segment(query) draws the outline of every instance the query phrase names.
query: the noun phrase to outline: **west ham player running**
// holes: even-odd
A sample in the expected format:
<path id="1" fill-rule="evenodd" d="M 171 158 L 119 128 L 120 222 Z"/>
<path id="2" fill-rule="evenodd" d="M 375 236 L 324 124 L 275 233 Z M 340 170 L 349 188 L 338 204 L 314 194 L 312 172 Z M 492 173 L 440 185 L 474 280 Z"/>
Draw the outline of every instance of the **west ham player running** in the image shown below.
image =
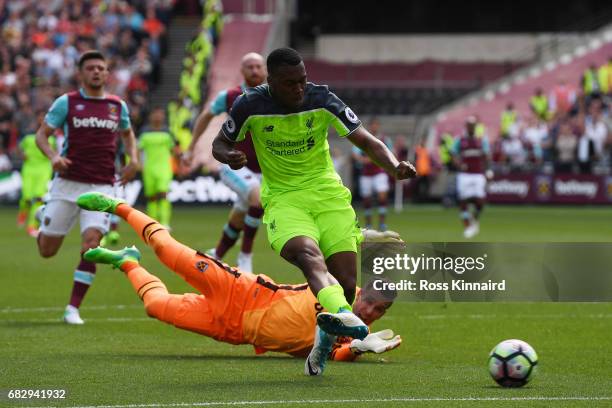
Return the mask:
<path id="1" fill-rule="evenodd" d="M 389 173 L 400 180 L 416 175 L 414 167 L 407 162 L 399 162 L 384 144 L 361 126 L 361 122 L 353 112 L 325 86 L 307 83 L 306 69 L 300 55 L 294 49 L 282 48 L 273 51 L 267 58 L 268 84 L 249 89 L 234 103 L 231 113 L 213 143 L 213 156 L 235 170 L 245 166 L 248 160 L 246 154 L 236 149 L 235 144 L 243 140 L 250 133 L 263 176 L 261 196 L 269 240 L 273 248 L 285 259 L 301 269 L 318 301 L 329 312 L 318 314 L 314 347 L 306 360 L 305 371 L 307 375 L 322 375 L 327 356 L 338 334 L 360 339 L 367 337 L 368 327 L 351 310 L 356 288 L 356 253 L 361 234 L 357 227 L 349 190 L 343 186 L 331 160 L 327 138 L 328 127 L 332 125 L 341 137 L 346 137 Z"/>
<path id="2" fill-rule="evenodd" d="M 239 169 L 233 169 L 224 163 L 220 170 L 220 179 L 236 193 L 238 197 L 230 213 L 228 222 L 224 226 L 222 236 L 216 247 L 207 252 L 213 256 L 222 259 L 230 248 L 236 243 L 242 230 L 244 230 L 241 247 L 236 264 L 243 271 L 252 272 L 252 248 L 255 236 L 261 221 L 263 212 L 260 201 L 260 194 L 261 172 L 251 138 L 247 138 L 243 141 L 237 144 L 235 148 L 245 153 L 247 160 L 247 165 Z M 241 95 L 247 87 L 253 87 L 263 84 L 266 78 L 266 70 L 263 57 L 256 53 L 248 53 L 242 58 L 241 71 L 245 81 L 242 85 L 222 91 L 218 94 L 208 109 L 203 110 L 197 118 L 193 131 L 193 139 L 185 159 L 186 164 L 190 164 L 197 141 L 207 128 L 213 117 L 229 111 L 237 97 Z"/>
<path id="3" fill-rule="evenodd" d="M 121 180 L 123 184 L 135 177 L 139 164 L 134 134 L 131 128 L 127 104 L 118 97 L 104 93 L 104 88 L 108 75 L 107 63 L 101 52 L 92 50 L 84 53 L 79 60 L 77 69 L 83 86 L 79 90 L 65 94 L 54 101 L 36 135 L 37 145 L 51 161 L 55 174 L 50 191 L 50 198 L 43 211 L 40 233 L 37 240 L 40 255 L 45 258 L 54 256 L 61 246 L 65 236 L 79 217 L 82 241 L 81 254 L 90 248 L 97 247 L 109 227 L 109 214 L 82 210 L 76 204 L 77 197 L 85 192 L 96 191 L 112 194 L 115 177 L 115 158 L 117 151 L 117 137 L 121 136 L 130 162 L 122 171 Z M 83 324 L 78 309 L 95 276 L 96 268 L 95 263 L 86 261 L 82 257 L 74 273 L 74 282 L 70 300 L 64 314 L 64 322 L 71 324 Z M 48 138 L 55 129 L 62 127 L 65 136 L 64 149 L 60 154 L 49 145 Z"/>
<path id="4" fill-rule="evenodd" d="M 153 248 L 160 261 L 180 276 L 195 289 L 202 293 L 169 294 L 165 285 L 155 276 L 147 272 L 139 263 L 140 254 L 135 247 L 112 251 L 101 247 L 88 250 L 84 255 L 85 259 L 99 263 L 111 264 L 123 271 L 143 302 L 147 315 L 182 329 L 198 333 L 231 344 L 253 344 L 257 355 L 268 351 L 288 353 L 297 356 L 306 356 L 312 347 L 314 339 L 313 330 L 317 314 L 323 310 L 306 284 L 292 285 L 279 285 L 265 275 L 244 274 L 240 269 L 233 268 L 208 255 L 199 253 L 175 240 L 164 227 L 151 218 L 120 200 L 97 193 L 88 193 L 78 197 L 77 204 L 84 209 L 105 211 L 116 214 L 127 221 L 146 244 Z M 335 360 L 351 361 L 364 352 L 380 353 L 398 347 L 402 340 L 388 329 L 370 335 L 363 340 L 345 338 L 335 344 L 330 357 Z M 396 295 L 396 291 L 379 291 L 369 285 L 357 293 L 353 309 L 365 323 L 370 324 L 382 317 L 391 305 Z M 373 231 L 367 231 L 378 235 L 371 238 L 379 242 L 401 242 L 397 234 L 390 232 L 383 234 Z"/>
<path id="5" fill-rule="evenodd" d="M 457 189 L 462 221 L 464 225 L 464 237 L 468 239 L 474 237 L 479 231 L 479 218 L 485 203 L 486 195 L 485 191 L 487 179 L 493 175 L 489 169 L 490 151 L 488 140 L 485 136 L 481 137 L 476 136 L 477 117 L 471 116 L 467 118 L 465 126 L 466 130 L 465 134 L 455 140 L 451 153 L 459 171 L 457 177 Z M 468 208 L 471 203 L 475 207 L 472 213 Z"/>
<path id="6" fill-rule="evenodd" d="M 379 226 L 379 231 L 385 231 L 387 228 L 385 220 L 387 211 L 387 200 L 389 188 L 389 180 L 387 175 L 384 170 L 375 163 L 361 150 L 356 145 L 353 149 L 353 157 L 361 166 L 361 173 L 359 179 L 359 183 L 360 193 L 363 200 L 364 213 L 366 221 L 365 227 L 368 229 L 372 228 L 372 207 L 375 193 L 378 206 Z M 391 143 L 380 133 L 380 123 L 378 119 L 374 117 L 369 124 L 369 132 L 384 142 L 389 149 L 393 149 Z"/>

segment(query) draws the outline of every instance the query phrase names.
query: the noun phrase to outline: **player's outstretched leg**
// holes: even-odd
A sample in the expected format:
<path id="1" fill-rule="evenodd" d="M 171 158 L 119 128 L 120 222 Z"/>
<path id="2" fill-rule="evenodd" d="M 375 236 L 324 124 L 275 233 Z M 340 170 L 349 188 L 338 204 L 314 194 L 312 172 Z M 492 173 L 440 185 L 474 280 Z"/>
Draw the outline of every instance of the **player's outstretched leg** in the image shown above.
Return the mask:
<path id="1" fill-rule="evenodd" d="M 134 262 L 138 263 L 141 257 L 140 251 L 135 246 L 129 247 L 125 247 L 124 249 L 115 251 L 99 246 L 99 247 L 90 249 L 85 252 L 83 256 L 84 259 L 91 262 L 113 265 L 114 267 L 119 268 L 126 262 Z"/>
<path id="2" fill-rule="evenodd" d="M 81 194 L 77 199 L 77 205 L 82 208 L 87 210 L 105 212 L 115 214 L 117 206 L 125 202 L 124 200 L 109 196 L 103 193 L 97 192 L 88 192 L 90 193 Z"/>
<path id="3" fill-rule="evenodd" d="M 361 340 L 367 336 L 369 332 L 368 326 L 358 317 L 354 313 L 344 310 L 337 313 L 322 312 L 317 315 L 317 325 L 327 333 L 332 335 L 353 337 Z"/>
<path id="4" fill-rule="evenodd" d="M 199 261 L 199 256 L 195 250 L 175 240 L 170 234 L 165 227 L 155 220 L 140 211 L 135 209 L 123 201 L 97 192 L 83 194 L 77 198 L 77 204 L 82 208 L 93 211 L 103 211 L 113 213 L 124 219 L 136 232 L 146 244 L 152 247 L 160 261 L 170 269 L 178 274 L 193 287 L 204 294 L 205 290 L 202 285 L 206 285 L 203 274 L 193 266 Z"/>
<path id="5" fill-rule="evenodd" d="M 304 374 L 310 376 L 315 376 L 322 375 L 325 368 L 328 356 L 331 353 L 333 344 L 336 342 L 336 336 L 330 335 L 317 326 L 315 329 L 315 337 L 313 347 L 306 360 Z"/>
<path id="6" fill-rule="evenodd" d="M 121 250 L 115 251 L 100 247 L 90 249 L 84 253 L 83 258 L 91 262 L 113 265 L 125 273 L 135 291 L 143 302 L 146 311 L 149 316 L 170 324 L 174 324 L 183 296 L 177 295 L 169 294 L 165 285 L 155 276 L 149 273 L 139 265 L 140 253 L 136 247 L 127 247 Z"/>
<path id="7" fill-rule="evenodd" d="M 327 334 L 347 336 L 360 339 L 365 338 L 368 334 L 368 326 L 352 312 L 350 304 L 346 296 L 345 288 L 339 284 L 337 279 L 329 272 L 323 256 L 316 242 L 308 237 L 299 236 L 289 239 L 281 251 L 281 256 L 301 269 L 308 282 L 310 288 L 317 298 L 319 302 L 328 312 L 322 312 L 317 317 L 317 323 Z"/>

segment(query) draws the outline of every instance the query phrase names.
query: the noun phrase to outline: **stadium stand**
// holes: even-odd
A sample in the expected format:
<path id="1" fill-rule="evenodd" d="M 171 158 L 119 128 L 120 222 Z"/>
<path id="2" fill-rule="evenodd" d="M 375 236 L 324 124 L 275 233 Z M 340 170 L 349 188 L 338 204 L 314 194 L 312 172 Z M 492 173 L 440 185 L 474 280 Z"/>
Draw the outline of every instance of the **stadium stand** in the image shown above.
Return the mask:
<path id="1" fill-rule="evenodd" d="M 201 99 L 205 101 L 201 106 L 205 106 L 223 89 L 233 87 L 242 82 L 239 67 L 242 56 L 249 52 L 264 52 L 271 26 L 271 21 L 264 19 L 253 19 L 246 16 L 235 15 L 225 23 L 218 45 L 215 51 L 215 58 L 204 84 L 207 90 L 206 97 Z M 211 144 L 223 121 L 223 117 L 215 117 L 205 133 L 200 139 L 196 148 L 196 156 L 199 160 L 193 163 L 196 166 L 204 164 L 208 170 L 217 170 L 219 163 L 212 158 L 211 151 Z M 193 106 L 199 111 L 199 104 L 194 104 Z"/>
<path id="2" fill-rule="evenodd" d="M 572 53 L 568 53 L 546 63 L 525 68 L 509 79 L 504 79 L 477 95 L 461 101 L 449 109 L 438 113 L 434 134 L 439 137 L 445 134 L 461 134 L 465 117 L 476 113 L 481 121 L 483 131 L 493 143 L 495 160 L 500 171 L 532 171 L 542 168 L 546 171 L 592 173 L 610 173 L 610 118 L 606 113 L 612 82 L 612 31 L 607 31 L 602 37 L 593 39 L 588 44 L 577 46 Z M 503 111 L 508 113 L 507 104 L 512 104 L 515 118 L 506 125 L 502 119 Z"/>
<path id="3" fill-rule="evenodd" d="M 359 112 L 365 114 L 390 115 L 427 114 L 460 97 L 519 68 L 522 64 L 482 63 L 462 63 L 427 61 L 413 64 L 337 64 L 316 60 L 307 60 L 309 79 L 314 82 L 327 84 L 344 100 Z"/>

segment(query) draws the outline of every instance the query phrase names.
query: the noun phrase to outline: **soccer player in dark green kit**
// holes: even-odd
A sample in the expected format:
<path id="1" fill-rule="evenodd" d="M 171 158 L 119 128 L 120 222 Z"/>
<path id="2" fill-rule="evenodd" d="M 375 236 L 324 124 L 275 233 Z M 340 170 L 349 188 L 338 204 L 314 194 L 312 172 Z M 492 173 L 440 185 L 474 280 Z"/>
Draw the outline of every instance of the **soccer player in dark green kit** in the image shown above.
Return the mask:
<path id="1" fill-rule="evenodd" d="M 368 333 L 368 328 L 351 310 L 356 288 L 357 248 L 361 235 L 351 203 L 351 195 L 335 171 L 330 155 L 327 134 L 330 125 L 335 128 L 340 137 L 346 137 L 388 173 L 399 180 L 412 177 L 417 173 L 409 162 L 399 162 L 384 144 L 365 129 L 358 118 L 328 87 L 308 83 L 305 66 L 300 55 L 294 49 L 282 48 L 273 51 L 267 58 L 268 84 L 249 89 L 235 102 L 228 118 L 213 143 L 213 154 L 216 159 L 236 169 L 246 165 L 246 155 L 233 147 L 250 132 L 263 176 L 261 197 L 269 240 L 273 248 L 285 259 L 301 269 L 312 291 L 326 311 L 318 315 L 314 346 L 305 363 L 305 375 L 319 375 L 323 372 L 327 356 L 338 334 L 363 339 Z"/>
<path id="2" fill-rule="evenodd" d="M 176 142 L 173 136 L 165 127 L 165 112 L 162 108 L 156 107 L 149 116 L 149 125 L 139 137 L 138 147 L 144 154 L 142 172 L 145 196 L 147 200 L 147 213 L 150 217 L 159 219 L 162 225 L 169 226 L 171 215 L 171 204 L 167 198 L 167 194 L 173 177 L 173 173 L 171 161 Z"/>

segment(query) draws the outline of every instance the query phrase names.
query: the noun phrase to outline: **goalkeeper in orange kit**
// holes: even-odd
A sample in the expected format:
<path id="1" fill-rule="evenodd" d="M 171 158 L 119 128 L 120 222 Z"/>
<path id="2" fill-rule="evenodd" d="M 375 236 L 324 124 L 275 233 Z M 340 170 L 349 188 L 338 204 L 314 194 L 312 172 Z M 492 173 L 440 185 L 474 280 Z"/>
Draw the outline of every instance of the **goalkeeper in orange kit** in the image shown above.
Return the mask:
<path id="1" fill-rule="evenodd" d="M 316 324 L 316 315 L 324 310 L 306 284 L 294 285 L 279 285 L 264 274 L 254 275 L 229 266 L 214 258 L 190 248 L 176 241 L 161 224 L 120 200 L 98 193 L 85 193 L 78 198 L 77 205 L 87 210 L 113 213 L 126 220 L 141 237 L 146 244 L 152 247 L 160 260 L 202 294 L 189 293 L 181 295 L 169 294 L 165 285 L 155 276 L 149 273 L 139 264 L 140 254 L 135 247 L 114 251 L 100 247 L 88 250 L 83 257 L 89 261 L 114 265 L 124 272 L 141 299 L 148 315 L 178 328 L 195 332 L 231 344 L 252 344 L 258 354 L 268 351 L 282 352 L 297 356 L 307 356 L 314 342 L 313 328 Z M 401 343 L 401 336 L 395 336 L 390 329 L 368 335 L 364 340 L 339 338 L 332 350 L 331 358 L 335 360 L 352 361 L 360 354 L 367 352 L 381 353 L 398 347 Z M 375 290 L 370 284 L 357 292 L 353 310 L 368 326 L 384 315 L 396 296 L 395 292 Z"/>

